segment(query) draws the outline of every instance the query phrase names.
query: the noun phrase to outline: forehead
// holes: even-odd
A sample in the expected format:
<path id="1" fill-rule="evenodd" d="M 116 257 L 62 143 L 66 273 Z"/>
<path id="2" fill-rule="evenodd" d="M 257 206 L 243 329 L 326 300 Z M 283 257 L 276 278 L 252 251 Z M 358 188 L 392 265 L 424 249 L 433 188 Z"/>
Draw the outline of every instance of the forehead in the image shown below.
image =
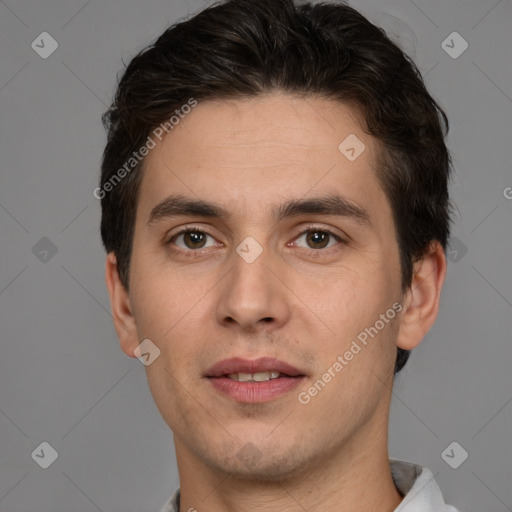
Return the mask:
<path id="1" fill-rule="evenodd" d="M 139 207 L 147 215 L 153 206 L 170 194 L 187 196 L 197 199 L 214 199 L 218 203 L 236 209 L 238 214 L 266 211 L 283 201 L 305 196 L 341 193 L 356 203 L 365 202 L 375 208 L 384 198 L 376 176 L 378 141 L 364 132 L 360 120 L 360 113 L 355 108 L 334 100 L 314 96 L 300 97 L 287 94 L 269 94 L 251 98 L 209 101 L 201 102 L 175 126 L 162 141 L 158 141 L 145 160 Z"/>
<path id="2" fill-rule="evenodd" d="M 245 157 L 257 150 L 257 155 L 260 159 L 259 164 L 264 162 L 263 158 L 267 155 L 272 157 L 271 165 L 276 165 L 275 157 L 281 155 L 289 162 L 294 153 L 299 160 L 306 152 L 311 154 L 313 150 L 326 152 L 332 156 L 338 156 L 339 143 L 350 135 L 356 135 L 367 140 L 371 145 L 375 143 L 362 131 L 360 112 L 354 107 L 346 105 L 332 99 L 327 99 L 314 96 L 301 97 L 282 93 L 272 93 L 249 98 L 218 100 L 202 102 L 173 129 L 160 146 L 161 150 L 177 148 L 186 139 L 188 149 L 199 149 L 200 153 L 189 153 L 186 157 L 189 162 L 204 156 L 204 151 L 213 150 L 220 164 L 222 157 L 229 159 L 225 163 L 239 166 L 245 162 L 245 167 L 250 167 L 251 159 L 244 161 Z"/>

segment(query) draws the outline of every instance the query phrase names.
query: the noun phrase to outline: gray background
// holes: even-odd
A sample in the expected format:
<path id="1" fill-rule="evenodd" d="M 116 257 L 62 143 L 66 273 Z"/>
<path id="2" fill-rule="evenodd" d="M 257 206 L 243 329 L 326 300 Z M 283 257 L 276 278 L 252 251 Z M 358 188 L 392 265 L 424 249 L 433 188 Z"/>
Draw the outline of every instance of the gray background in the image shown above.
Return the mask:
<path id="1" fill-rule="evenodd" d="M 205 3 L 197 0 L 136 2 L 115 0 L 8 0 L 0 4 L 0 235 L 1 239 L 0 308 L 0 510 L 7 512 L 158 511 L 178 484 L 170 430 L 162 420 L 148 390 L 143 364 L 122 354 L 112 324 L 104 278 L 104 258 L 99 235 L 100 204 L 93 196 L 105 137 L 99 118 L 112 98 L 117 73 L 130 58 L 176 20 L 200 9 Z M 456 170 L 451 190 L 459 209 L 453 231 L 449 268 L 438 321 L 395 382 L 390 424 L 390 456 L 426 465 L 433 471 L 447 501 L 465 511 L 501 512 L 512 509 L 512 342 L 512 286 L 511 257 L 512 179 L 512 2 L 508 0 L 433 0 L 353 0 L 352 5 L 396 35 L 424 73 L 428 87 L 447 112 L 452 125 L 448 141 Z M 51 467 L 43 470 L 30 455 L 45 440 L 59 453 Z M 470 454 L 467 460 L 455 470 L 440 455 L 454 440 Z M 45 60 L 30 45 L 45 30 L 58 42 L 58 49 Z M 467 50 L 455 59 L 441 45 L 455 30 L 470 44 Z M 449 451 L 452 464 L 461 460 L 462 448 Z M 445 44 L 459 51 L 461 42 L 449 38 Z"/>

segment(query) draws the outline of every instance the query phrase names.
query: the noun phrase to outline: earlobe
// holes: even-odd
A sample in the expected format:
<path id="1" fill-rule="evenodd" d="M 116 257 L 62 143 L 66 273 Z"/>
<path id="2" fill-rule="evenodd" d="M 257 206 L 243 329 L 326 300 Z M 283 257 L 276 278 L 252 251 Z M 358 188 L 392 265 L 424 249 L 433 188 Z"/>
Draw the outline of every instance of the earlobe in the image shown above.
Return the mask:
<path id="1" fill-rule="evenodd" d="M 131 306 L 128 292 L 122 283 L 119 276 L 116 255 L 112 252 L 107 255 L 105 269 L 105 278 L 110 300 L 111 309 L 115 327 L 120 343 L 121 349 L 129 356 L 135 358 L 134 349 L 139 345 L 136 325 Z"/>
<path id="2" fill-rule="evenodd" d="M 446 273 L 446 259 L 444 251 L 439 241 L 433 241 L 428 250 L 420 260 L 416 262 L 414 266 L 412 283 L 405 296 L 404 303 L 404 309 L 401 316 L 397 342 L 398 347 L 407 350 L 411 350 L 419 344 L 435 322 L 439 309 L 440 296 Z"/>

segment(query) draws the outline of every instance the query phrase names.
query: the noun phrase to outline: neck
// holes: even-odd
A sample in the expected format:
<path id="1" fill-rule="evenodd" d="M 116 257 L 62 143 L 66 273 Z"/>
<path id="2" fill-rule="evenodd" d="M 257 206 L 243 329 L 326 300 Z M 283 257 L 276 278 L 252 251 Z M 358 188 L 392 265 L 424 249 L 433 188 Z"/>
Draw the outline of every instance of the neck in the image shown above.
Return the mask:
<path id="1" fill-rule="evenodd" d="M 175 438 L 177 459 L 180 478 L 180 512 L 238 512 L 242 510 L 248 512 L 264 512 L 268 511 L 295 512 L 306 510 L 310 512 L 358 512 L 362 510 L 378 510 L 382 512 L 393 512 L 403 499 L 394 485 L 390 469 L 387 447 L 387 428 L 380 431 L 367 425 L 351 438 L 344 441 L 343 446 L 331 449 L 315 461 L 308 461 L 306 469 L 275 481 L 257 481 L 249 477 L 223 473 L 220 469 L 207 466 Z"/>

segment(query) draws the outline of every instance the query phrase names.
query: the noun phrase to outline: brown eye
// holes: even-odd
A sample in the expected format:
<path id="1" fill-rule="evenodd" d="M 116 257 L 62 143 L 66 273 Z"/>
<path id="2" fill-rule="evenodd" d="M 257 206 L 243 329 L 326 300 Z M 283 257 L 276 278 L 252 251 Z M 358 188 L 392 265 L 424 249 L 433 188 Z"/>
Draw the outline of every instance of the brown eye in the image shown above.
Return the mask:
<path id="1" fill-rule="evenodd" d="M 168 243 L 170 245 L 176 245 L 180 249 L 185 251 L 188 250 L 201 249 L 215 245 L 215 241 L 212 236 L 201 230 L 195 229 L 186 229 L 173 236 Z M 208 238 L 212 241 L 207 246 Z"/>
<path id="2" fill-rule="evenodd" d="M 326 247 L 329 241 L 330 234 L 324 231 L 311 231 L 307 233 L 306 239 L 308 244 L 311 248 L 320 249 Z"/>
<path id="3" fill-rule="evenodd" d="M 307 248 L 316 250 L 320 249 L 324 249 L 332 246 L 341 241 L 339 237 L 329 231 L 320 229 L 308 229 L 301 234 L 299 238 L 296 239 L 297 244 L 303 247 L 305 246 L 303 244 L 305 242 Z M 303 239 L 303 243 L 299 243 Z"/>
<path id="4" fill-rule="evenodd" d="M 206 234 L 202 232 L 194 231 L 189 231 L 183 234 L 183 239 L 185 244 L 188 248 L 193 249 L 202 248 L 206 241 Z"/>

